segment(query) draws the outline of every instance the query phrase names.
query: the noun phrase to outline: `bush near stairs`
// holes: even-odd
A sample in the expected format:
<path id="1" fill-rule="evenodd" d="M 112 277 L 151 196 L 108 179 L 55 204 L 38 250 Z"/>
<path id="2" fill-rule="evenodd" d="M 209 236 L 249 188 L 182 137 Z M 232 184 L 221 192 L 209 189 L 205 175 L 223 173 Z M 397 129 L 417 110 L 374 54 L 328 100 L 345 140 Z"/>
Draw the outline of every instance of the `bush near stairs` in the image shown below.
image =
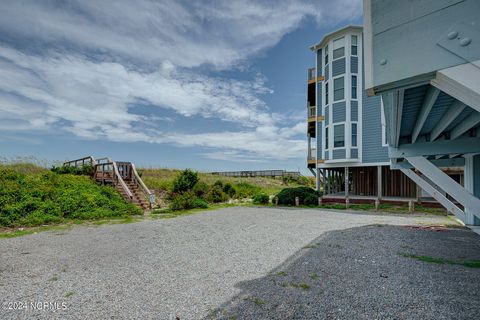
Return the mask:
<path id="1" fill-rule="evenodd" d="M 98 219 L 114 217 L 122 217 L 142 213 L 141 209 L 130 203 L 127 203 L 115 189 L 109 186 L 100 186 L 89 177 L 80 175 L 62 174 L 47 171 L 33 174 L 25 174 L 17 171 L 7 166 L 0 166 L 0 226 L 6 227 L 21 226 L 31 226 L 54 223 L 59 223 L 72 219 Z"/>

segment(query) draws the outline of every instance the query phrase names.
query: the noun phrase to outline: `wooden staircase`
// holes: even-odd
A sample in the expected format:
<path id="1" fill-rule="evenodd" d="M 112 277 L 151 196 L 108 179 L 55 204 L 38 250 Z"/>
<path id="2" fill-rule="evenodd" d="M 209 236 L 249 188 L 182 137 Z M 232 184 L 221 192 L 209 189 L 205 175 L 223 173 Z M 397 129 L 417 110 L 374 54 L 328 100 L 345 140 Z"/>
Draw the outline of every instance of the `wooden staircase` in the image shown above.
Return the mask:
<path id="1" fill-rule="evenodd" d="M 107 157 L 96 159 L 90 156 L 83 158 L 65 162 L 63 166 L 76 166 L 74 167 L 91 166 L 94 168 L 93 178 L 99 183 L 106 184 L 112 184 L 124 198 L 146 211 L 152 208 L 155 201 L 155 196 L 153 192 L 148 189 L 138 174 L 134 164 L 130 162 L 116 162 Z"/>

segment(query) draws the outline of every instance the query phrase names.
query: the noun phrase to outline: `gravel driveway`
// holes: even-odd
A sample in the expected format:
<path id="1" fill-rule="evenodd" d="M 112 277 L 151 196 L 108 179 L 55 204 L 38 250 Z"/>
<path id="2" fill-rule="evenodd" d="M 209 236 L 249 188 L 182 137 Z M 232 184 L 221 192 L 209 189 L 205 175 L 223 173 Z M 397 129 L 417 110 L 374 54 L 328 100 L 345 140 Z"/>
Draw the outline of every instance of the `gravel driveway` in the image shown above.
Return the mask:
<path id="1" fill-rule="evenodd" d="M 480 313 L 480 269 L 457 264 L 423 262 L 403 255 L 412 254 L 439 257 L 456 261 L 480 259 L 480 237 L 471 231 L 450 229 L 443 232 L 420 230 L 398 226 L 452 223 L 448 218 L 432 216 L 403 216 L 350 213 L 309 209 L 285 209 L 234 207 L 170 219 L 147 220 L 130 224 L 76 227 L 70 230 L 45 232 L 11 239 L 0 239 L 0 319 L 176 319 L 208 319 L 212 318 L 233 319 L 329 319 L 378 318 L 466 319 Z"/>

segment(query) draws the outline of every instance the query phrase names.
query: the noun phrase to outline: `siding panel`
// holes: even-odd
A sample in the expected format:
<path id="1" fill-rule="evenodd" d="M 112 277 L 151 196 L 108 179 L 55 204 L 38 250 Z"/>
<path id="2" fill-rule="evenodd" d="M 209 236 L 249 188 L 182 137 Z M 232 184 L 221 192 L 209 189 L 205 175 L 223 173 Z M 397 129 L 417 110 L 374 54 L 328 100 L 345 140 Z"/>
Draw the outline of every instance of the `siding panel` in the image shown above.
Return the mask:
<path id="1" fill-rule="evenodd" d="M 346 155 L 346 150 L 344 149 L 336 149 L 334 150 L 333 151 L 333 157 L 334 161 L 336 159 L 345 159 Z"/>
<path id="2" fill-rule="evenodd" d="M 358 121 L 358 102 L 356 101 L 351 101 L 351 121 Z"/>
<path id="3" fill-rule="evenodd" d="M 358 57 L 353 57 L 352 55 L 351 60 L 351 73 L 358 73 Z"/>
<path id="4" fill-rule="evenodd" d="M 333 105 L 333 123 L 342 122 L 342 121 L 346 121 L 346 104 L 344 100 L 343 102 L 335 103 Z"/>
<path id="5" fill-rule="evenodd" d="M 326 65 L 325 68 L 325 80 L 328 80 L 329 78 L 329 65 Z"/>
<path id="6" fill-rule="evenodd" d="M 351 151 L 351 158 L 356 159 L 358 158 L 358 149 L 356 148 L 352 148 Z"/>
<path id="7" fill-rule="evenodd" d="M 329 106 L 326 106 L 325 109 L 325 124 L 328 125 L 329 123 Z"/>
<path id="8" fill-rule="evenodd" d="M 362 133 L 362 146 L 363 150 L 362 155 L 362 162 L 366 163 L 379 162 L 384 162 L 388 161 L 388 152 L 387 147 L 382 147 L 381 107 L 381 101 L 379 96 L 368 97 L 366 91 L 363 92 L 362 107 L 363 126 Z"/>
<path id="9" fill-rule="evenodd" d="M 332 62 L 332 76 L 334 77 L 345 73 L 346 66 L 345 58 L 340 58 L 342 59 L 338 59 Z"/>

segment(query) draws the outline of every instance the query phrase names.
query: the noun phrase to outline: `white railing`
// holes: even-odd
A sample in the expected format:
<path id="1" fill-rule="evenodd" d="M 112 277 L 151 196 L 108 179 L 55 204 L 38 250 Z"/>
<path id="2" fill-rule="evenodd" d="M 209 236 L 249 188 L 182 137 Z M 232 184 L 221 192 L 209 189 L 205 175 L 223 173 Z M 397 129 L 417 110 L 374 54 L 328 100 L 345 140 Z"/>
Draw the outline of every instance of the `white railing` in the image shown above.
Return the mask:
<path id="1" fill-rule="evenodd" d="M 316 148 L 311 148 L 308 153 L 307 158 L 309 160 L 315 160 L 317 155 L 317 153 Z"/>

